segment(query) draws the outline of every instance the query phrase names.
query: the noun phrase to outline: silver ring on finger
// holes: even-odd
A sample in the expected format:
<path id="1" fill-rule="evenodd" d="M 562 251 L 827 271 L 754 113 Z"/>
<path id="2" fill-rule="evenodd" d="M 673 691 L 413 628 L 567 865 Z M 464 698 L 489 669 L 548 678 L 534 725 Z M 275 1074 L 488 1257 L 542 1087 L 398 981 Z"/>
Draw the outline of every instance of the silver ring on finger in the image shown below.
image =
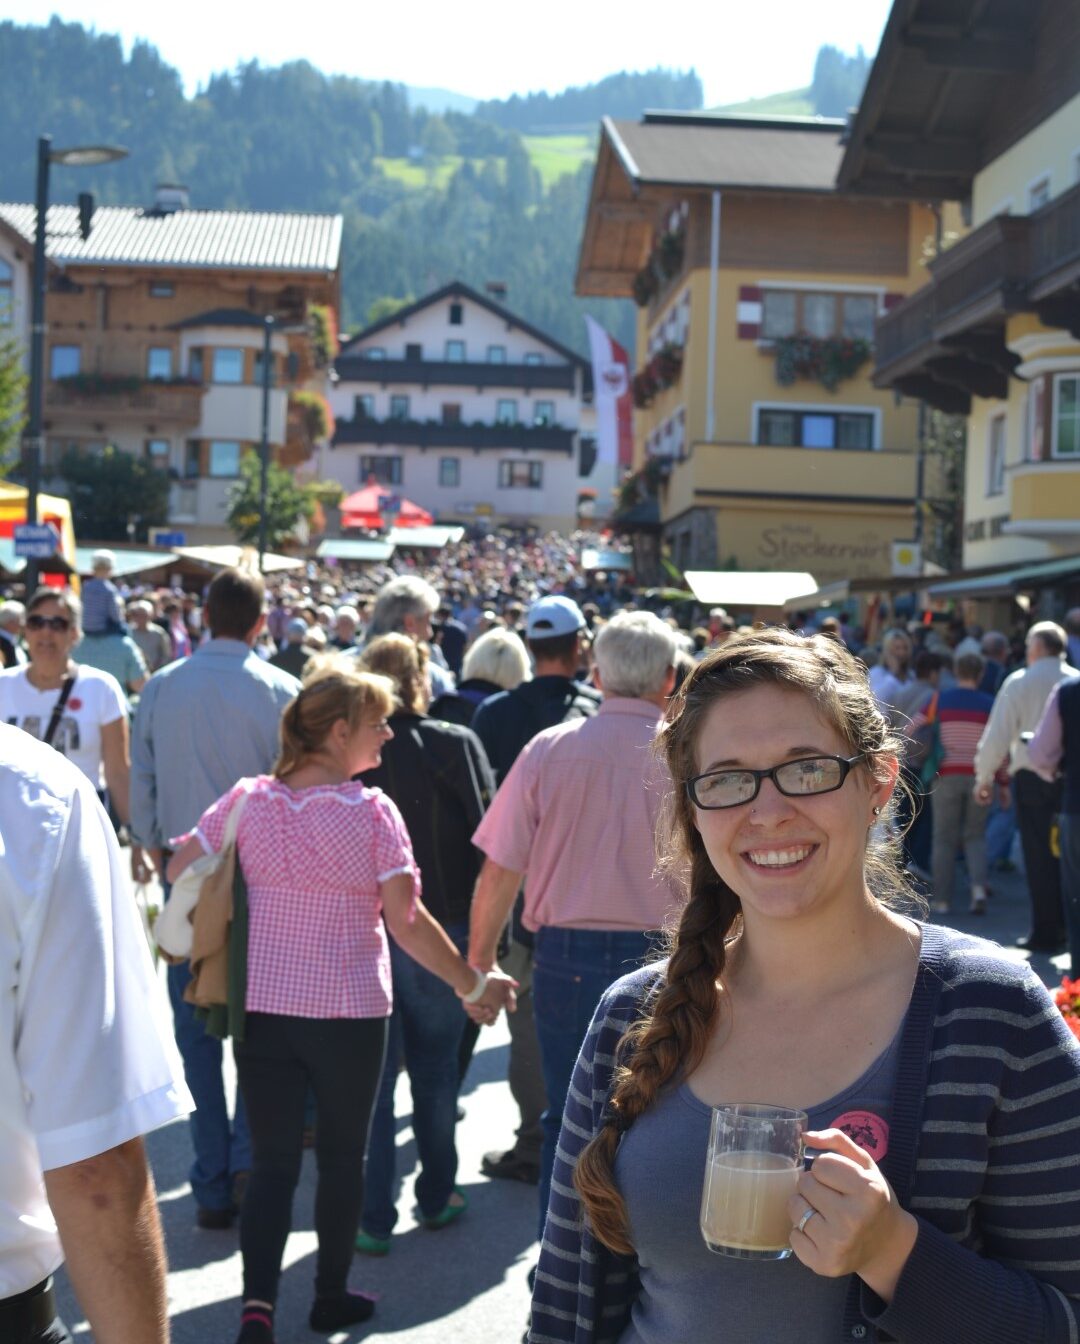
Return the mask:
<path id="1" fill-rule="evenodd" d="M 812 1206 L 808 1206 L 807 1210 L 802 1216 L 796 1226 L 796 1230 L 800 1232 L 804 1232 L 807 1225 L 810 1220 L 814 1215 L 820 1212 Z"/>

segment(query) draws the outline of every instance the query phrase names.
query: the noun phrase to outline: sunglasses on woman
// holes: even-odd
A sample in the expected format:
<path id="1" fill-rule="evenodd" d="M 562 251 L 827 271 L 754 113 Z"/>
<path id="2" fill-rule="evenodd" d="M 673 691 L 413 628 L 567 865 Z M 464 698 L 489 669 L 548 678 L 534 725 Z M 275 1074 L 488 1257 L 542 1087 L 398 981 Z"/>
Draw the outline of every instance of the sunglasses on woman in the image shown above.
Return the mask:
<path id="1" fill-rule="evenodd" d="M 38 614 L 31 614 L 26 617 L 26 629 L 33 631 L 39 631 L 47 628 L 53 632 L 62 633 L 70 629 L 71 623 L 69 618 L 61 616 L 45 616 Z"/>
<path id="2" fill-rule="evenodd" d="M 728 808 L 752 801 L 757 797 L 764 779 L 771 779 L 779 792 L 788 797 L 812 796 L 837 790 L 842 786 L 853 766 L 862 759 L 864 753 L 848 758 L 831 755 L 794 760 L 763 770 L 743 768 L 709 772 L 689 780 L 686 785 L 691 802 L 703 810 Z"/>

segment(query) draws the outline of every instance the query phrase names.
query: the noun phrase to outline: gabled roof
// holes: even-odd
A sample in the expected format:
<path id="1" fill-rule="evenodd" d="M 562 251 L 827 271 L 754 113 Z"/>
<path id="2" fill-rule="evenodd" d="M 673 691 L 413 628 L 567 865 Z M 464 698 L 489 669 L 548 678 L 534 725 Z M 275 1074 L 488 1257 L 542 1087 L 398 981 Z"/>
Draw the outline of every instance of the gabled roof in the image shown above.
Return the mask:
<path id="1" fill-rule="evenodd" d="M 841 120 L 818 118 L 755 118 L 647 111 L 641 121 L 615 121 L 605 116 L 602 123 L 604 137 L 610 141 L 627 176 L 636 184 L 721 189 L 756 189 L 792 191 L 832 191 L 843 151 L 840 138 L 846 124 Z"/>
<path id="2" fill-rule="evenodd" d="M 560 354 L 569 362 L 588 368 L 588 363 L 582 356 L 503 306 L 460 281 L 453 281 L 438 290 L 404 307 L 355 334 L 341 348 L 339 357 L 347 355 L 360 343 L 381 332 L 405 325 L 409 318 L 450 298 L 462 298 L 481 306 L 513 327 L 525 332 Z"/>
<path id="3" fill-rule="evenodd" d="M 333 273 L 339 266 L 343 216 L 334 215 L 181 209 L 168 214 L 136 207 L 101 206 L 95 211 L 89 238 L 84 241 L 80 236 L 78 208 L 66 205 L 52 205 L 48 210 L 46 247 L 48 260 L 60 265 L 129 266 L 240 269 Z M 35 232 L 35 208 L 32 204 L 0 203 L 0 216 L 32 246 Z"/>
<path id="4" fill-rule="evenodd" d="M 895 0 L 850 133 L 837 181 L 841 190 L 929 200 L 963 200 L 971 195 L 973 179 L 980 170 L 1080 91 L 1080 63 L 1074 58 L 1080 22 L 1076 5 L 1047 0 L 981 0 L 978 4 L 958 5 L 955 0 Z"/>

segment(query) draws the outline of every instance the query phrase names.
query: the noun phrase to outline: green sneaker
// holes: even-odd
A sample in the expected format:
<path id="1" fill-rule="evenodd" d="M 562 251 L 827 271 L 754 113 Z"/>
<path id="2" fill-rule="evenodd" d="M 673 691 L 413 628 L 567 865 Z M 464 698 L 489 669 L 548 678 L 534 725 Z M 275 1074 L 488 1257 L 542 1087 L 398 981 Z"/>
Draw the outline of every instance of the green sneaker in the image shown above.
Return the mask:
<path id="1" fill-rule="evenodd" d="M 361 1229 L 357 1234 L 355 1240 L 355 1249 L 359 1253 L 371 1256 L 386 1256 L 389 1252 L 391 1244 L 390 1238 L 380 1238 L 369 1235 Z"/>

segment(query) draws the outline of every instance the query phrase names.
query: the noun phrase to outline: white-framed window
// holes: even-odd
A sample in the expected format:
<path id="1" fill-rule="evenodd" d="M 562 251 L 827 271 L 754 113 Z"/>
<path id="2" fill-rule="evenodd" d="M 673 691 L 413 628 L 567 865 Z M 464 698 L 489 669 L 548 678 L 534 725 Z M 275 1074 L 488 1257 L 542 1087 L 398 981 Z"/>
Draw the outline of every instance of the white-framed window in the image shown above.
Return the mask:
<path id="1" fill-rule="evenodd" d="M 550 426 L 555 424 L 555 404 L 553 400 L 538 400 L 534 402 L 533 415 L 533 425 L 538 426 Z"/>
<path id="2" fill-rule="evenodd" d="M 986 495 L 991 496 L 1004 494 L 1006 441 L 1006 418 L 1004 414 L 992 416 L 989 424 L 988 437 Z"/>
<path id="3" fill-rule="evenodd" d="M 208 476 L 219 478 L 234 478 L 240 475 L 241 444 L 236 441 L 210 441 L 208 457 Z"/>
<path id="4" fill-rule="evenodd" d="M 366 420 L 373 419 L 375 415 L 375 398 L 373 394 L 358 394 L 354 396 L 353 416 L 354 420 Z"/>
<path id="5" fill-rule="evenodd" d="M 759 408 L 757 413 L 756 442 L 761 445 L 830 449 L 871 450 L 875 447 L 876 420 L 873 411 L 834 411 L 825 409 L 776 406 Z"/>
<path id="6" fill-rule="evenodd" d="M 213 348 L 211 381 L 216 384 L 241 384 L 244 379 L 244 349 L 225 347 Z"/>
<path id="7" fill-rule="evenodd" d="M 263 351 L 257 351 L 254 356 L 253 377 L 254 386 L 262 387 L 264 375 L 263 366 Z M 268 366 L 269 384 L 272 387 L 276 385 L 276 357 L 271 353 Z"/>
<path id="8" fill-rule="evenodd" d="M 1053 385 L 1053 422 L 1052 457 L 1072 459 L 1080 456 L 1080 373 L 1056 375 Z"/>
<path id="9" fill-rule="evenodd" d="M 507 350 L 505 345 L 489 345 L 487 349 L 487 362 L 493 364 L 505 364 L 507 361 Z"/>
<path id="10" fill-rule="evenodd" d="M 879 307 L 879 296 L 873 293 L 790 290 L 779 288 L 765 288 L 762 292 L 762 318 L 760 334 L 762 340 L 773 340 L 804 333 L 820 339 L 836 336 L 872 341 Z"/>
<path id="11" fill-rule="evenodd" d="M 164 281 L 151 281 L 149 284 L 149 291 L 150 297 L 159 298 L 170 298 L 174 296 L 175 290 L 173 283 Z"/>
<path id="12" fill-rule="evenodd" d="M 389 419 L 399 421 L 405 421 L 409 419 L 410 401 L 408 394 L 394 394 L 390 396 Z"/>
<path id="13" fill-rule="evenodd" d="M 465 361 L 465 342 L 461 340 L 447 340 L 445 344 L 445 361 L 459 363 Z"/>
<path id="14" fill-rule="evenodd" d="M 50 377 L 54 380 L 77 375 L 81 372 L 81 347 L 74 345 L 52 345 L 50 353 Z"/>
<path id="15" fill-rule="evenodd" d="M 200 440 L 190 439 L 185 441 L 182 472 L 184 479 L 194 479 L 199 477 L 201 473 L 200 458 Z"/>
<path id="16" fill-rule="evenodd" d="M 173 353 L 170 347 L 150 347 L 147 352 L 147 379 L 152 380 L 170 381 L 172 377 L 173 366 L 172 359 Z"/>
<path id="17" fill-rule="evenodd" d="M 524 357 L 524 364 L 530 366 L 542 366 L 544 363 L 544 357 L 542 353 L 538 352 L 527 352 Z"/>
<path id="18" fill-rule="evenodd" d="M 518 421 L 518 401 L 513 398 L 499 398 L 496 404 L 496 424 L 501 425 L 516 425 Z"/>
<path id="19" fill-rule="evenodd" d="M 518 488 L 541 489 L 543 481 L 543 463 L 538 461 L 525 461 L 503 460 L 499 462 L 499 488 Z"/>
<path id="20" fill-rule="evenodd" d="M 385 485 L 400 485 L 403 479 L 402 466 L 402 459 L 400 455 L 389 455 L 385 456 L 365 455 L 359 459 L 359 476 L 361 484 L 366 484 L 370 477 L 378 483 Z"/>
<path id="21" fill-rule="evenodd" d="M 204 379 L 204 356 L 202 348 L 191 348 L 188 353 L 188 378 L 195 382 L 202 383 Z"/>
<path id="22" fill-rule="evenodd" d="M 460 484 L 460 459 L 456 457 L 441 457 L 439 461 L 438 482 L 441 488 L 457 488 Z"/>
<path id="23" fill-rule="evenodd" d="M 0 327 L 12 325 L 14 320 L 14 271 L 12 266 L 0 257 Z"/>
<path id="24" fill-rule="evenodd" d="M 1028 189 L 1028 212 L 1033 213 L 1049 203 L 1051 196 L 1051 179 L 1049 173 L 1033 182 Z"/>
<path id="25" fill-rule="evenodd" d="M 369 347 L 361 352 L 363 357 L 370 360 L 386 360 L 386 350 L 382 347 Z"/>

